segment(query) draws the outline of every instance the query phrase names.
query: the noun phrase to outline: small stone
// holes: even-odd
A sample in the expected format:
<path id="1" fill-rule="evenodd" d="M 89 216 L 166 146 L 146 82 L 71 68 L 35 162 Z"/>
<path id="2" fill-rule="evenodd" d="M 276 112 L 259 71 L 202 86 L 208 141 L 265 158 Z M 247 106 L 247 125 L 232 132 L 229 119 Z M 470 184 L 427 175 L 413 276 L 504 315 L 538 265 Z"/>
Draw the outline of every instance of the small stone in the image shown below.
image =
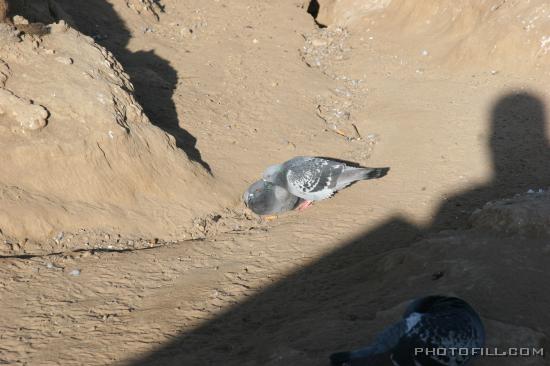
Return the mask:
<path id="1" fill-rule="evenodd" d="M 15 15 L 13 18 L 13 20 L 14 24 L 19 25 L 28 25 L 29 23 L 29 21 L 23 17 L 19 15 Z"/>
<path id="2" fill-rule="evenodd" d="M 60 62 L 61 63 L 66 65 L 70 65 L 74 63 L 73 59 L 69 57 L 65 57 L 59 56 L 60 57 L 56 57 L 56 61 Z"/>
<path id="3" fill-rule="evenodd" d="M 48 262 L 47 261 L 46 266 L 48 269 L 61 270 L 64 268 L 62 267 L 50 262 Z"/>
<path id="4" fill-rule="evenodd" d="M 62 241 L 64 237 L 64 233 L 63 232 L 59 232 L 55 237 L 54 240 L 55 240 L 57 244 L 58 243 Z"/>
<path id="5" fill-rule="evenodd" d="M 68 274 L 71 276 L 75 276 L 76 277 L 80 275 L 81 274 L 81 270 L 79 269 L 75 269 L 71 270 Z"/>
<path id="6" fill-rule="evenodd" d="M 320 39 L 313 39 L 311 42 L 313 46 L 318 47 L 325 46 L 327 45 L 327 41 Z"/>
<path id="7" fill-rule="evenodd" d="M 55 23 L 50 25 L 50 29 L 51 33 L 63 33 L 67 31 L 69 27 L 68 27 L 67 23 L 63 20 L 61 20 L 57 23 Z"/>

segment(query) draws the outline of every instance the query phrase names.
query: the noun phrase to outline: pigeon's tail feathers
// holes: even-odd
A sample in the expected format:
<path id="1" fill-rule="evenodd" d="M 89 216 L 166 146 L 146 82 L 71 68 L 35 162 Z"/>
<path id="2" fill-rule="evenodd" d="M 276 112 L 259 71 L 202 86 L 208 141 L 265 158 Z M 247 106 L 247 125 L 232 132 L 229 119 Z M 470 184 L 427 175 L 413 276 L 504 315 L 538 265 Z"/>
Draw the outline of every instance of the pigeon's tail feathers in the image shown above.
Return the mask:
<path id="1" fill-rule="evenodd" d="M 385 167 L 383 168 L 366 168 L 362 169 L 362 180 L 375 179 L 383 177 L 389 172 L 390 168 L 389 167 Z"/>
<path id="2" fill-rule="evenodd" d="M 330 355 L 331 366 L 347 366 L 351 365 L 352 356 L 351 352 L 337 352 L 339 353 L 334 353 Z"/>
<path id="3" fill-rule="evenodd" d="M 337 189 L 340 189 L 349 185 L 356 181 L 372 179 L 379 178 L 385 176 L 389 170 L 389 168 L 349 168 L 349 167 L 343 171 L 338 179 Z"/>

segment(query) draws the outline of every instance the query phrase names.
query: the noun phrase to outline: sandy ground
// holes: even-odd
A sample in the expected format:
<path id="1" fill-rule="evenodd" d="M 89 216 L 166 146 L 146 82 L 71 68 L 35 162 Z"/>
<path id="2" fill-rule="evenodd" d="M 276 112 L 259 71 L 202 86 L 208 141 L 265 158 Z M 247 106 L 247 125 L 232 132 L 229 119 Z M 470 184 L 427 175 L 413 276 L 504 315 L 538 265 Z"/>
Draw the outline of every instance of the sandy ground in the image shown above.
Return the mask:
<path id="1" fill-rule="evenodd" d="M 48 181 L 38 162 L 35 179 L 7 173 L 0 179 L 3 233 L 0 276 L 0 364 L 27 365 L 326 365 L 328 353 L 366 345 L 384 326 L 396 320 L 409 299 L 431 293 L 455 294 L 468 300 L 484 317 L 490 346 L 547 347 L 550 328 L 547 261 L 549 249 L 547 194 L 525 192 L 547 188 L 550 181 L 546 104 L 550 101 L 547 70 L 538 55 L 530 71 L 515 71 L 518 56 L 507 52 L 493 69 L 489 58 L 456 64 L 452 53 L 442 62 L 448 47 L 418 33 L 401 41 L 379 18 L 372 18 L 384 27 L 360 22 L 320 29 L 302 1 L 157 1 L 55 0 L 49 11 L 27 6 L 29 20 L 52 22 L 65 18 L 71 30 L 38 37 L 27 36 L 16 46 L 20 53 L 44 57 L 48 48 L 74 52 L 51 63 L 71 66 L 65 87 L 83 91 L 56 101 L 46 98 L 46 70 L 1 53 L 10 67 L 5 86 L 13 95 L 40 101 L 51 115 L 37 138 L 47 146 L 49 136 L 57 137 L 58 151 L 71 144 L 58 141 L 77 141 L 65 156 L 83 154 L 67 184 Z M 359 183 L 302 213 L 292 212 L 267 223 L 246 210 L 240 201 L 243 190 L 269 165 L 298 155 L 332 156 L 371 166 L 391 166 L 390 174 L 382 179 Z M 72 138 L 71 118 L 92 121 L 96 115 L 106 119 L 122 112 L 132 133 L 112 148 L 98 136 L 106 164 L 83 131 L 82 139 Z M 92 85 L 78 79 L 84 59 L 100 63 L 105 55 L 77 43 L 103 46 L 113 54 L 111 70 L 122 69 Z M 15 146 L 3 161 L 22 169 L 33 162 L 25 156 L 29 136 L 5 127 L 0 136 Z M 80 103 L 105 85 L 118 99 L 103 115 L 94 104 Z M 547 358 L 478 359 L 475 365 L 547 365 Z M 490 201 L 520 195 L 515 201 L 500 201 L 470 215 Z M 101 173 L 81 179 L 87 168 Z M 463 43 L 460 55 L 468 55 L 470 45 Z M 75 30 L 92 37 L 82 42 Z M 77 99 L 85 112 L 70 104 Z M 27 225 L 15 225 L 22 216 Z"/>

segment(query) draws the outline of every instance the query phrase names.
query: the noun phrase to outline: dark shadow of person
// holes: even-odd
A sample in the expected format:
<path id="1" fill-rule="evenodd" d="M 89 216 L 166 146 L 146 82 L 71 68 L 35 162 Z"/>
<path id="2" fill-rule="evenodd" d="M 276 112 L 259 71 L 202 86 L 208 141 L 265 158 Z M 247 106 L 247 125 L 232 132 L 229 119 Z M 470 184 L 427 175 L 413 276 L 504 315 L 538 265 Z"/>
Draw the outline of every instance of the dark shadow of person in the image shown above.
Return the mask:
<path id="1" fill-rule="evenodd" d="M 156 55 L 154 51 L 143 51 L 133 52 L 127 49 L 131 36 L 131 32 L 110 3 L 104 0 L 88 0 L 84 2 L 68 0 L 57 0 L 49 2 L 49 14 L 41 14 L 36 2 L 25 0 L 17 4 L 17 10 L 24 14 L 29 13 L 40 14 L 39 18 L 45 18 L 35 20 L 48 23 L 54 20 L 64 19 L 72 26 L 81 32 L 92 37 L 100 44 L 113 53 L 130 77 L 135 89 L 134 95 L 153 124 L 157 126 L 175 138 L 177 147 L 183 150 L 190 159 L 200 164 L 212 175 L 211 167 L 202 159 L 200 151 L 196 147 L 196 138 L 179 125 L 179 120 L 175 104 L 173 100 L 173 94 L 178 82 L 178 74 L 168 61 Z"/>
<path id="2" fill-rule="evenodd" d="M 474 210 L 481 207 L 489 201 L 510 196 L 519 193 L 524 193 L 530 189 L 547 188 L 550 184 L 550 170 L 548 166 L 550 159 L 550 149 L 548 145 L 545 108 L 543 102 L 536 96 L 527 92 L 514 92 L 503 96 L 496 102 L 492 110 L 489 142 L 492 168 L 492 178 L 488 183 L 458 194 L 445 201 L 440 207 L 430 230 L 449 229 L 465 227 L 469 216 Z"/>
<path id="3" fill-rule="evenodd" d="M 336 338 L 327 331 L 327 318 L 340 318 L 352 322 L 361 319 L 375 318 L 376 314 L 364 312 L 363 305 L 382 301 L 372 298 L 372 292 L 364 289 L 370 286 L 383 286 L 378 275 L 369 262 L 385 253 L 405 246 L 414 241 L 419 232 L 418 228 L 403 219 L 393 218 L 377 228 L 336 250 L 310 265 L 293 273 L 193 330 L 183 333 L 150 354 L 126 361 L 124 365 L 141 366 L 224 365 L 233 366 L 266 365 L 279 354 L 285 355 L 289 349 L 308 349 L 312 336 L 316 344 L 327 344 L 326 354 L 317 354 L 316 357 L 324 360 L 323 365 L 328 363 L 329 346 Z M 397 296 L 399 303 L 417 295 L 418 289 L 410 288 Z M 304 333 L 315 334 L 304 341 Z M 395 305 L 388 301 L 383 305 L 389 308 Z"/>
<path id="4" fill-rule="evenodd" d="M 319 363 L 305 362 L 309 364 L 328 365 L 328 354 L 341 349 L 332 349 L 335 338 L 343 338 L 341 326 L 331 327 L 327 319 L 339 319 L 350 327 L 344 332 L 352 339 L 360 339 L 365 330 L 353 324 L 356 319 L 373 319 L 377 314 L 364 311 L 374 303 L 381 311 L 411 299 L 433 293 L 439 273 L 430 273 L 436 269 L 431 265 L 416 269 L 410 276 L 427 278 L 421 288 L 409 288 L 404 277 L 402 287 L 388 290 L 396 290 L 386 299 L 373 299 L 373 289 L 385 286 L 385 281 L 392 276 L 392 268 L 402 263 L 391 263 L 383 272 L 372 270 L 373 263 L 387 260 L 386 253 L 413 244 L 420 236 L 427 235 L 442 229 L 465 225 L 469 214 L 489 200 L 505 197 L 532 188 L 547 186 L 550 182 L 550 173 L 547 167 L 550 155 L 545 135 L 545 114 L 542 102 L 534 95 L 521 92 L 506 95 L 498 100 L 492 111 L 489 143 L 492 155 L 493 175 L 489 183 L 458 194 L 443 204 L 430 229 L 422 229 L 400 218 L 393 218 L 376 228 L 345 244 L 304 268 L 295 272 L 196 328 L 186 332 L 154 351 L 137 359 L 127 361 L 128 365 L 174 366 L 178 365 L 283 365 L 272 361 L 280 355 L 287 355 L 292 350 L 300 352 L 299 357 L 323 360 Z M 320 345 L 326 349 L 326 355 L 312 355 Z M 440 263 L 449 263 L 453 258 L 439 258 Z"/>

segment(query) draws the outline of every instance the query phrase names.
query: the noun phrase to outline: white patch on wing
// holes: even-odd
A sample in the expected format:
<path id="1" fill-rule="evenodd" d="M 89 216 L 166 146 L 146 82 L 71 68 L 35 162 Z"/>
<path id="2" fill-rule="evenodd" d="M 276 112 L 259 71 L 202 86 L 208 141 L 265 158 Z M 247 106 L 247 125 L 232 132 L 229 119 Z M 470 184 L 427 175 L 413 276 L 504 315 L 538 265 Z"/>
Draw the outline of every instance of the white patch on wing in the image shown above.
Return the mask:
<path id="1" fill-rule="evenodd" d="M 413 312 L 405 319 L 406 323 L 406 332 L 408 332 L 422 319 L 422 315 L 420 313 L 414 312 Z"/>

